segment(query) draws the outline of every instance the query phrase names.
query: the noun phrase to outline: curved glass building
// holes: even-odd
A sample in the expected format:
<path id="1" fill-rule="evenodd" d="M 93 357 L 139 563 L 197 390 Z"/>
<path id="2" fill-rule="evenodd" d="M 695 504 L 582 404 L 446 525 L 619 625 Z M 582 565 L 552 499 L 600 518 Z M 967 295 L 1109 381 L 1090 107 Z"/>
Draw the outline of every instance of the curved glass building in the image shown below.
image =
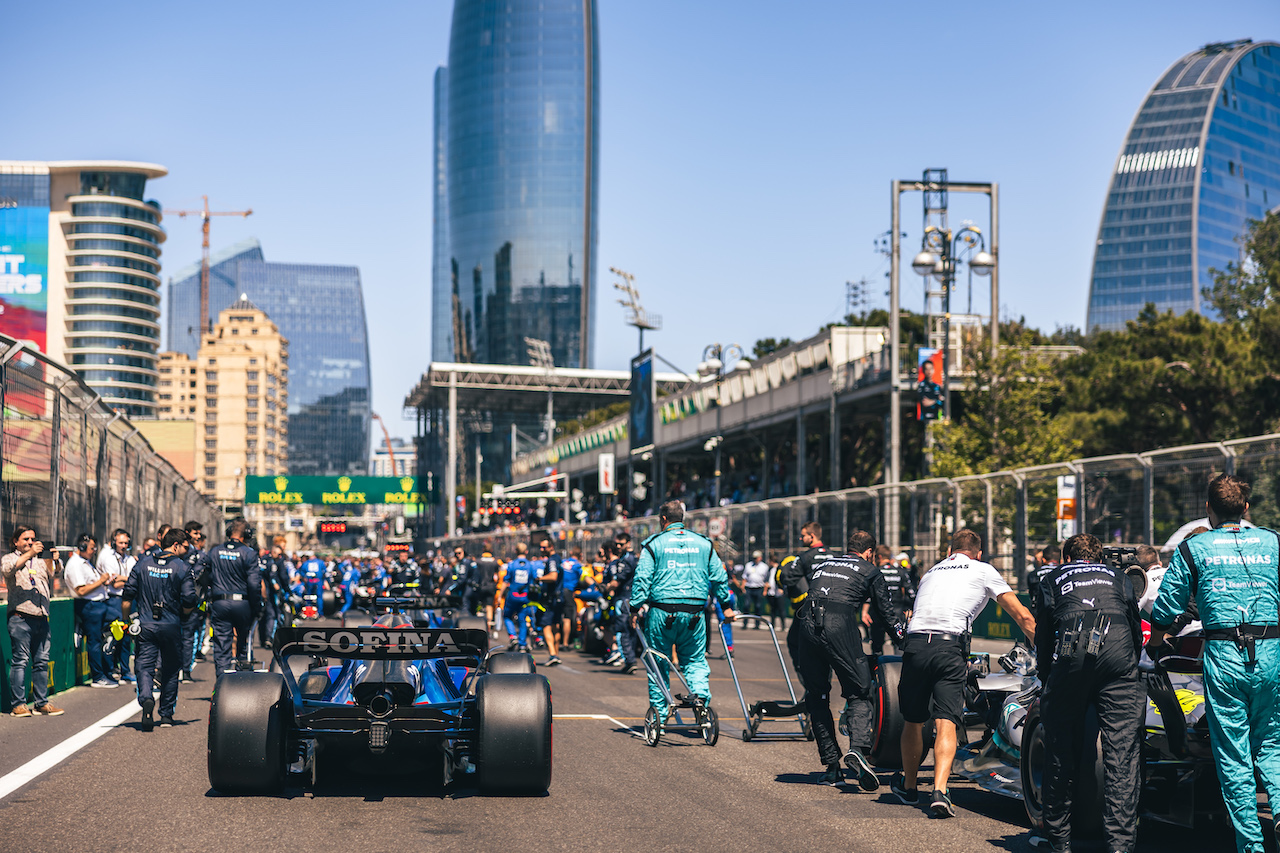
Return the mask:
<path id="1" fill-rule="evenodd" d="M 1280 203 L 1280 44 L 1242 41 L 1207 45 L 1179 59 L 1159 78 L 1135 116 L 1116 162 L 1095 248 L 1086 329 L 1120 330 L 1150 302 L 1160 310 L 1209 312 L 1199 292 L 1213 283 L 1210 268 L 1222 269 L 1240 259 L 1246 222 Z"/>
<path id="2" fill-rule="evenodd" d="M 145 199 L 147 181 L 168 174 L 164 166 L 125 161 L 0 161 L 0 329 L 68 364 L 111 408 L 133 419 L 156 416 L 157 352 L 160 339 L 160 245 L 166 237 L 159 203 Z"/>
<path id="3" fill-rule="evenodd" d="M 433 361 L 527 364 L 525 336 L 548 340 L 556 366 L 590 367 L 592 356 L 599 124 L 599 58 L 595 0 L 545 0 L 537 4 L 474 0 L 456 0 L 453 14 L 448 67 L 436 75 L 433 297 Z"/>

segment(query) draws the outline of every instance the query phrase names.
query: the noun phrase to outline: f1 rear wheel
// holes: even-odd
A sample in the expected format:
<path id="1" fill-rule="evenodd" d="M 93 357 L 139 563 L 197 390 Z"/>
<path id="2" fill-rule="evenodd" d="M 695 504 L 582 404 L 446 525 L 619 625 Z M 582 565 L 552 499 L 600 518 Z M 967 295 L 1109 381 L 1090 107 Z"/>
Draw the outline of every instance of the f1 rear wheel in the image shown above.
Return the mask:
<path id="1" fill-rule="evenodd" d="M 480 790 L 484 795 L 537 795 L 548 790 L 552 772 L 552 708 L 550 686 L 545 676 L 530 674 L 487 674 L 477 680 L 476 701 L 478 725 L 475 760 Z"/>
<path id="2" fill-rule="evenodd" d="M 277 672 L 226 672 L 218 680 L 211 703 L 207 744 L 207 767 L 210 786 L 221 793 L 239 795 L 278 793 L 283 787 L 286 770 L 287 725 L 291 710 L 283 676 Z"/>

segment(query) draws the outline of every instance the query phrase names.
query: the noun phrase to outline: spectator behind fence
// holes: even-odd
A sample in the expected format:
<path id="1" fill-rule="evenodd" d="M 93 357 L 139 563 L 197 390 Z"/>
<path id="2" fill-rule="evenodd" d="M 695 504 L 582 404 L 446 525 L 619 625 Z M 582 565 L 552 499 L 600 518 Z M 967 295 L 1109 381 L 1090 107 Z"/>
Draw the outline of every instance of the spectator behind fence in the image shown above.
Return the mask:
<path id="1" fill-rule="evenodd" d="M 112 574 L 114 579 L 108 585 L 108 603 L 107 622 L 123 620 L 121 591 L 136 560 L 129 552 L 131 538 L 129 532 L 118 528 L 111 534 L 111 548 L 104 548 L 100 551 L 97 563 L 99 571 Z M 126 634 L 122 640 L 118 642 L 106 664 L 108 676 L 129 682 L 135 681 L 128 664 L 132 644 L 130 636 Z"/>
<path id="2" fill-rule="evenodd" d="M 43 542 L 37 541 L 33 528 L 19 524 L 10 540 L 11 551 L 0 559 L 0 570 L 9 593 L 8 606 L 8 626 L 11 642 L 10 690 L 11 716 L 25 718 L 35 715 L 56 716 L 65 713 L 48 701 L 48 664 L 50 648 L 49 609 L 49 572 L 47 562 L 39 556 L 45 550 Z M 28 662 L 31 666 L 34 713 L 25 703 L 25 684 Z"/>
<path id="3" fill-rule="evenodd" d="M 108 677 L 106 656 L 103 651 L 103 637 L 108 611 L 108 589 L 115 576 L 99 570 L 93 562 L 98 550 L 96 538 L 86 532 L 77 539 L 76 550 L 67 562 L 64 574 L 65 583 L 74 598 L 76 620 L 85 642 L 91 678 L 91 686 L 95 688 L 114 688 L 119 686 L 118 682 Z"/>

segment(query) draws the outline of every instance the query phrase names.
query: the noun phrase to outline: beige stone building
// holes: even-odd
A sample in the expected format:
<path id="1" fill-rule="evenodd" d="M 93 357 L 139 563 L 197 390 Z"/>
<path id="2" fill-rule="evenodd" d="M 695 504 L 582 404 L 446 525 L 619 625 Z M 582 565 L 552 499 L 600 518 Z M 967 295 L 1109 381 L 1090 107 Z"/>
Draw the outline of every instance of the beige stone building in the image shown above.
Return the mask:
<path id="1" fill-rule="evenodd" d="M 159 357 L 158 416 L 162 419 L 194 421 L 195 438 L 195 484 L 204 494 L 230 511 L 241 510 L 245 475 L 272 476 L 287 473 L 288 342 L 264 312 L 243 296 L 220 314 L 212 331 L 203 338 L 197 358 L 192 359 L 180 353 L 162 352 Z M 260 534 L 284 532 L 284 508 L 249 505 L 243 507 L 247 517 L 256 523 Z"/>

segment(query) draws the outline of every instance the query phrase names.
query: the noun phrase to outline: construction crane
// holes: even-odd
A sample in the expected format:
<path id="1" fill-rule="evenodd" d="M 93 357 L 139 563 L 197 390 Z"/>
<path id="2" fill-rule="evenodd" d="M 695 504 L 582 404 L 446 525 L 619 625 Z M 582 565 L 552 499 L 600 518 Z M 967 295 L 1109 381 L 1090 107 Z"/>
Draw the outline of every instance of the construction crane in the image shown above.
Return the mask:
<path id="1" fill-rule="evenodd" d="M 371 413 L 371 418 L 378 421 L 383 433 L 389 457 L 391 469 L 391 476 L 398 476 L 399 474 L 389 432 L 382 418 L 376 413 Z"/>
<path id="2" fill-rule="evenodd" d="M 209 331 L 209 283 L 210 267 L 209 263 L 210 245 L 210 216 L 238 216 L 247 217 L 253 213 L 252 209 L 240 211 L 209 211 L 207 194 L 203 198 L 203 207 L 199 210 L 165 210 L 163 215 L 183 218 L 190 216 L 199 216 L 202 221 L 202 253 L 200 283 L 200 338 Z"/>

